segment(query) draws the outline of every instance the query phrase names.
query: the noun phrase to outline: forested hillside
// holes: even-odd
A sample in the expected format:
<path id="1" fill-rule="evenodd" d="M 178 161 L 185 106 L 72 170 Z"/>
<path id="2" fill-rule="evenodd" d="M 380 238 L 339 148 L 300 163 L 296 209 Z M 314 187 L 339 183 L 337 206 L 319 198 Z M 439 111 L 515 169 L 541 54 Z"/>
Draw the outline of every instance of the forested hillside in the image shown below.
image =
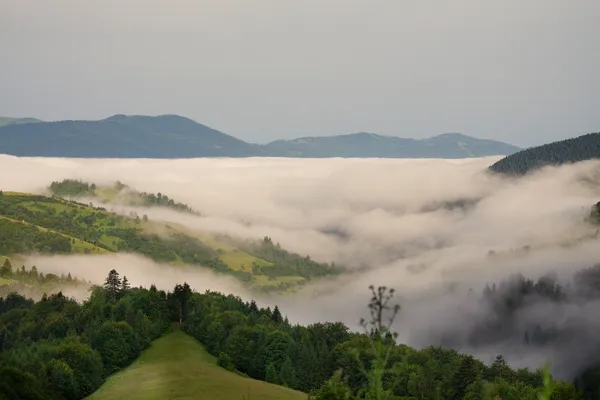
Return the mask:
<path id="1" fill-rule="evenodd" d="M 591 133 L 579 137 L 565 140 L 527 149 L 508 156 L 497 162 L 490 167 L 490 171 L 510 175 L 522 175 L 534 170 L 547 166 L 556 166 L 568 163 L 574 163 L 587 160 L 600 158 L 600 133 Z"/>
<path id="2" fill-rule="evenodd" d="M 258 379 L 311 393 L 316 400 L 342 400 L 354 395 L 361 399 L 474 399 L 535 400 L 546 390 L 546 399 L 580 399 L 581 395 L 571 383 L 545 381 L 543 371 L 515 370 L 509 367 L 500 354 L 492 365 L 486 365 L 470 356 L 436 346 L 420 350 L 393 343 L 395 335 L 384 321 L 398 313 L 400 307 L 392 307 L 392 292 L 384 288 L 372 289 L 371 318 L 364 323 L 365 334 L 354 333 L 340 322 L 317 323 L 308 326 L 292 325 L 276 305 L 273 309 L 259 307 L 254 301 L 246 302 L 237 297 L 214 292 L 196 293 L 186 284 L 176 286 L 171 292 L 131 287 L 113 269 L 102 287 L 95 287 L 88 300 L 80 304 L 58 293 L 36 303 L 13 293 L 0 301 L 0 391 L 6 399 L 80 399 L 96 391 L 107 377 L 129 365 L 156 338 L 169 331 L 175 323 L 205 346 L 222 368 Z M 109 385 L 130 385 L 124 374 L 118 382 Z M 162 390 L 159 382 L 154 390 Z"/>
<path id="3" fill-rule="evenodd" d="M 161 263 L 209 268 L 216 273 L 233 275 L 250 289 L 264 291 L 288 291 L 305 284 L 311 279 L 341 273 L 341 269 L 329 264 L 316 262 L 307 257 L 293 254 L 268 241 L 263 240 L 249 241 L 244 249 L 238 247 L 232 238 L 217 238 L 173 224 L 150 220 L 146 215 L 140 216 L 134 213 L 129 216 L 118 215 L 103 208 L 57 197 L 0 191 L 0 256 L 35 253 L 42 254 L 107 254 L 121 252 L 137 253 Z M 167 196 L 151 195 L 137 192 L 138 199 L 156 201 L 161 205 L 190 213 L 196 213 L 186 205 L 172 202 Z M 102 189 L 77 181 L 65 181 L 54 185 L 56 192 L 100 191 Z"/>
<path id="4" fill-rule="evenodd" d="M 200 215 L 200 213 L 194 210 L 186 204 L 178 202 L 159 192 L 158 194 L 144 192 L 140 192 L 119 181 L 115 182 L 113 185 L 99 186 L 94 183 L 90 183 L 79 180 L 69 179 L 52 182 L 48 188 L 51 194 L 62 197 L 75 199 L 86 198 L 109 204 L 121 204 L 133 206 L 156 207 L 163 207 L 170 208 L 177 211 Z"/>

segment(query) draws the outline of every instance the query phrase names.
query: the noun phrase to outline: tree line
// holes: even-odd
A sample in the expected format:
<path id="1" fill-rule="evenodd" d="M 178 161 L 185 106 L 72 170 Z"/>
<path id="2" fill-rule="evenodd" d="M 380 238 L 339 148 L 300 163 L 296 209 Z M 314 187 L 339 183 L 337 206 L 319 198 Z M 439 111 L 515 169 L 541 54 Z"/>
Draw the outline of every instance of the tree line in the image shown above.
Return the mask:
<path id="1" fill-rule="evenodd" d="M 0 299 L 0 393 L 7 399 L 81 399 L 96 390 L 109 375 L 129 365 L 152 341 L 176 325 L 201 342 L 217 358 L 220 366 L 254 378 L 300 390 L 319 400 L 338 400 L 354 398 L 410 400 L 417 399 L 536 399 L 545 389 L 543 370 L 512 369 L 499 354 L 493 365 L 486 365 L 471 356 L 439 347 L 430 347 L 420 350 L 396 343 L 397 336 L 391 329 L 391 322 L 401 309 L 391 304 L 394 291 L 371 287 L 370 318 L 362 322 L 364 333 L 353 332 L 341 322 L 316 323 L 306 326 L 290 323 L 278 307 L 259 307 L 255 301 L 245 301 L 238 297 L 210 291 L 196 293 L 185 283 L 165 292 L 156 288 L 134 288 L 113 269 L 102 287 L 94 287 L 88 300 L 78 303 L 60 293 L 43 297 L 38 303 L 14 293 Z M 551 381 L 551 399 L 581 399 L 581 394 L 572 383 Z"/>
<path id="2" fill-rule="evenodd" d="M 523 175 L 530 171 L 536 170 L 546 166 L 557 166 L 568 163 L 573 163 L 593 159 L 600 158 L 600 133 L 591 133 L 582 136 L 526 149 L 508 156 L 489 167 L 490 171 L 509 175 Z"/>
<path id="3" fill-rule="evenodd" d="M 140 192 L 117 180 L 111 190 L 121 193 L 126 194 L 126 203 L 130 205 L 137 205 L 150 207 L 154 206 L 158 206 L 170 208 L 180 212 L 184 212 L 197 215 L 201 215 L 186 204 L 175 201 L 164 194 L 160 193 L 155 193 Z M 74 179 L 65 179 L 62 181 L 54 181 L 50 184 L 49 189 L 52 194 L 62 197 L 83 197 L 87 196 L 94 197 L 98 197 L 97 186 L 95 183 L 90 183 Z"/>

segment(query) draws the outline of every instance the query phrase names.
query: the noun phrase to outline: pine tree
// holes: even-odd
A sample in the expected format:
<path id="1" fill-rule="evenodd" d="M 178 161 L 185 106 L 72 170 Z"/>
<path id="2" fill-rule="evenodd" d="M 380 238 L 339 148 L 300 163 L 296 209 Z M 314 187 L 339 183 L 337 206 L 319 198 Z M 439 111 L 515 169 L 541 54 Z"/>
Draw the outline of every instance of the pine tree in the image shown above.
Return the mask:
<path id="1" fill-rule="evenodd" d="M 130 285 L 128 280 L 126 276 L 123 276 L 122 282 L 121 285 L 121 292 L 126 292 L 130 289 Z"/>
<path id="2" fill-rule="evenodd" d="M 0 269 L 0 276 L 8 277 L 12 276 L 12 265 L 9 259 L 7 257 L 4 262 L 2 267 Z"/>
<path id="3" fill-rule="evenodd" d="M 475 359 L 471 356 L 465 356 L 462 360 L 458 368 L 455 372 L 453 378 L 453 389 L 454 395 L 452 398 L 456 400 L 462 400 L 467 392 L 467 388 L 475 381 L 478 379 L 478 371 Z"/>
<path id="4" fill-rule="evenodd" d="M 109 272 L 108 276 L 105 281 L 104 286 L 111 297 L 116 298 L 121 289 L 121 280 L 117 271 L 113 269 Z"/>
<path id="5" fill-rule="evenodd" d="M 271 317 L 272 321 L 273 321 L 278 324 L 282 323 L 283 322 L 283 318 L 281 313 L 277 305 L 276 305 L 273 311 L 273 313 Z"/>
<path id="6" fill-rule="evenodd" d="M 257 304 L 256 304 L 255 300 L 251 300 L 249 307 L 250 311 L 254 313 L 259 311 L 258 308 Z"/>

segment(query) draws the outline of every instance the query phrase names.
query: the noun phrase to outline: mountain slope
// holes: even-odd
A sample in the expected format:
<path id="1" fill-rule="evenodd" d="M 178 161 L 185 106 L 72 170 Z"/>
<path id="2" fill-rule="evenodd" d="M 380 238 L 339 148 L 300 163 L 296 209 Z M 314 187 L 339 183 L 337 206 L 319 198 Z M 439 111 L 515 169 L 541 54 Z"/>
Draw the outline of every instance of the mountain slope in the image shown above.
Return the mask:
<path id="1" fill-rule="evenodd" d="M 489 169 L 493 172 L 511 175 L 522 175 L 534 170 L 551 165 L 556 166 L 568 163 L 573 163 L 593 159 L 600 158 L 600 133 L 591 133 L 582 136 L 527 149 L 506 157 L 492 165 Z"/>
<path id="2" fill-rule="evenodd" d="M 347 135 L 323 137 L 307 137 L 290 140 L 281 140 L 269 143 L 265 147 L 270 155 L 276 156 L 318 158 L 327 157 L 371 157 L 394 158 L 464 158 L 511 154 L 521 149 L 505 143 L 489 140 L 483 140 L 456 133 L 445 134 L 422 140 L 385 136 L 369 133 L 356 133 Z"/>
<path id="3" fill-rule="evenodd" d="M 249 399 L 282 400 L 306 399 L 306 394 L 297 391 L 265 382 L 247 378 L 219 367 L 214 357 L 207 353 L 200 343 L 191 337 L 180 331 L 175 331 L 153 342 L 150 348 L 144 352 L 136 362 L 124 370 L 110 377 L 100 389 L 86 399 L 88 400 L 125 399 L 161 400 L 166 399 L 205 399 L 224 400 L 245 398 Z"/>
<path id="4" fill-rule="evenodd" d="M 172 115 L 166 115 L 153 117 L 116 115 L 100 121 L 70 121 L 44 122 L 32 124 L 9 125 L 0 128 L 0 153 L 22 156 L 124 158 L 179 158 L 202 157 L 240 157 L 262 155 L 262 150 L 258 146 L 247 143 L 183 117 Z"/>
<path id="5" fill-rule="evenodd" d="M 165 115 L 155 117 L 116 115 L 100 121 L 71 121 L 43 122 L 0 126 L 0 153 L 21 156 L 127 158 L 182 158 L 205 157 L 256 157 L 260 156 L 283 157 L 371 157 L 394 158 L 461 158 L 511 154 L 521 149 L 514 146 L 495 141 L 478 139 L 460 134 L 446 134 L 423 140 L 418 140 L 364 133 L 324 137 L 308 137 L 291 140 L 281 140 L 262 145 L 247 143 L 181 116 Z"/>
<path id="6" fill-rule="evenodd" d="M 31 253 L 52 254 L 67 254 L 80 253 L 87 254 L 136 253 L 161 263 L 212 269 L 215 273 L 232 275 L 241 281 L 248 289 L 260 291 L 292 291 L 314 279 L 328 275 L 341 273 L 341 269 L 325 263 L 319 263 L 301 255 L 288 252 L 276 245 L 268 238 L 261 240 L 245 242 L 226 237 L 217 237 L 173 223 L 157 221 L 133 214 L 128 217 L 109 212 L 104 208 L 57 197 L 0 191 L 0 256 L 26 255 Z M 86 183 L 81 182 L 80 186 L 85 188 Z"/>
<path id="7" fill-rule="evenodd" d="M 35 123 L 44 122 L 40 120 L 35 118 L 21 118 L 1 117 L 0 115 L 0 127 L 10 125 L 15 125 L 24 124 Z"/>

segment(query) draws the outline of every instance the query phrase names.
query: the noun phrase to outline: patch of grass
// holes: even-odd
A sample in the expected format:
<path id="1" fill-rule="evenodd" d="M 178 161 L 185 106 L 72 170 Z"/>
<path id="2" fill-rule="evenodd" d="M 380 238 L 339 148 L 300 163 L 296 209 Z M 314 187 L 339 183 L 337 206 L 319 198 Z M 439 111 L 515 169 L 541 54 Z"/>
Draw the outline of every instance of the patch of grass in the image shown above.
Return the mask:
<path id="1" fill-rule="evenodd" d="M 86 399 L 91 400 L 117 399 L 160 400 L 174 399 L 249 400 L 256 399 L 273 400 L 284 400 L 307 399 L 306 394 L 283 387 L 244 377 L 219 367 L 214 357 L 207 353 L 200 343 L 191 337 L 180 331 L 175 331 L 153 342 L 150 348 L 143 353 L 130 367 L 110 377 L 100 389 Z"/>
<path id="2" fill-rule="evenodd" d="M 12 284 L 15 281 L 11 279 L 1 278 L 0 276 L 0 286 L 4 286 Z"/>

